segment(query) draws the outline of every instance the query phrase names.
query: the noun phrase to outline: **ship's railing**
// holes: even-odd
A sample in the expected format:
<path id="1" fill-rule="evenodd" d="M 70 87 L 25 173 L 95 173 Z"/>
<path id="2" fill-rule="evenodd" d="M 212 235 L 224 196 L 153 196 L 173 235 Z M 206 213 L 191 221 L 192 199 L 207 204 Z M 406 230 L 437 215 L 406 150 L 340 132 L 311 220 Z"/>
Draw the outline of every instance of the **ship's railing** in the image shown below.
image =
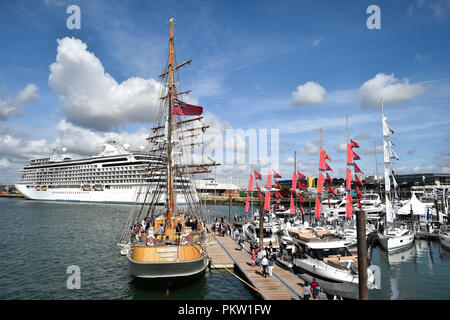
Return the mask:
<path id="1" fill-rule="evenodd" d="M 206 239 L 206 233 L 203 229 L 202 231 L 178 232 L 174 232 L 169 234 L 165 233 L 158 233 L 150 232 L 146 233 L 142 232 L 134 233 L 132 240 L 135 244 L 140 244 L 150 246 L 159 245 L 157 246 L 166 245 L 176 245 L 199 244 Z"/>

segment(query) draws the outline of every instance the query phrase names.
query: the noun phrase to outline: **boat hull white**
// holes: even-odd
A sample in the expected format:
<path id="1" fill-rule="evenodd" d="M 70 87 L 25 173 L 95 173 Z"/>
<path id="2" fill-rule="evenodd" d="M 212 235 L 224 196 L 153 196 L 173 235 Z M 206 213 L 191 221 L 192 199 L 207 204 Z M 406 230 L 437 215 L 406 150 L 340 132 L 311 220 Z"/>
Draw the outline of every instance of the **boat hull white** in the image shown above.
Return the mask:
<path id="1" fill-rule="evenodd" d="M 329 295 L 334 295 L 335 291 L 339 291 L 340 295 L 345 298 L 355 300 L 359 299 L 359 283 L 357 274 L 351 276 L 347 274 L 339 276 L 337 273 L 340 271 L 335 271 L 329 267 L 322 268 L 313 264 L 306 263 L 302 261 L 304 259 L 294 259 L 293 264 L 295 273 L 303 280 L 311 284 L 314 277 L 321 288 Z M 369 283 L 373 283 L 374 280 L 372 274 L 369 279 Z"/>
<path id="2" fill-rule="evenodd" d="M 414 234 L 410 232 L 408 234 L 400 236 L 387 236 L 380 233 L 378 233 L 379 241 L 383 249 L 389 253 L 399 252 L 408 248 L 413 245 L 414 239 Z"/>
<path id="3" fill-rule="evenodd" d="M 446 235 L 441 233 L 439 236 L 439 239 L 442 247 L 446 248 L 450 250 L 450 236 Z"/>
<path id="4" fill-rule="evenodd" d="M 102 191 L 90 190 L 92 191 L 85 191 L 81 188 L 49 188 L 45 191 L 38 191 L 34 188 L 29 188 L 25 185 L 21 184 L 15 184 L 17 189 L 25 198 L 30 200 L 51 201 L 64 201 L 96 203 L 113 203 L 122 204 L 143 203 L 145 198 L 146 191 L 148 187 L 136 186 L 129 186 L 129 188 L 119 188 L 105 189 Z M 177 194 L 176 199 L 178 204 L 186 204 L 186 200 L 183 194 Z M 160 196 L 159 203 L 164 205 L 165 201 L 165 197 L 164 194 Z M 198 199 L 197 195 L 193 197 Z M 151 194 L 147 196 L 148 198 Z"/>

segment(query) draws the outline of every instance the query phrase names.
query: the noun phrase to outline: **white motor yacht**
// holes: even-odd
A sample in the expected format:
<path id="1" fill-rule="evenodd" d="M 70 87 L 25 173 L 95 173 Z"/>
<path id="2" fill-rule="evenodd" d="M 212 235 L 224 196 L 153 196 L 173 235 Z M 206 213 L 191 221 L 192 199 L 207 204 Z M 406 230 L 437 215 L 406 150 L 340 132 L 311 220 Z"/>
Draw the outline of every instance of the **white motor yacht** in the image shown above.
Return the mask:
<path id="1" fill-rule="evenodd" d="M 279 222 L 274 220 L 264 219 L 263 228 L 263 245 L 268 247 L 271 241 L 273 248 L 279 248 L 278 240 L 276 235 L 280 228 Z M 249 242 L 254 242 L 259 243 L 259 238 L 260 220 L 253 220 L 243 225 L 242 229 L 243 231 L 244 239 Z"/>
<path id="2" fill-rule="evenodd" d="M 391 228 L 386 230 L 382 233 L 378 232 L 379 241 L 383 249 L 390 253 L 401 251 L 410 247 L 414 241 L 414 233 L 403 226 L 398 228 Z"/>
<path id="3" fill-rule="evenodd" d="M 343 298 L 358 299 L 359 293 L 358 263 L 357 258 L 350 253 L 343 241 L 324 231 L 305 232 L 289 231 L 293 238 L 292 247 L 293 263 L 293 268 L 300 278 L 309 283 L 311 283 L 314 277 L 326 294 L 332 295 L 338 290 Z M 369 267 L 367 271 L 368 277 L 368 288 L 371 289 L 375 288 L 375 278 Z"/>

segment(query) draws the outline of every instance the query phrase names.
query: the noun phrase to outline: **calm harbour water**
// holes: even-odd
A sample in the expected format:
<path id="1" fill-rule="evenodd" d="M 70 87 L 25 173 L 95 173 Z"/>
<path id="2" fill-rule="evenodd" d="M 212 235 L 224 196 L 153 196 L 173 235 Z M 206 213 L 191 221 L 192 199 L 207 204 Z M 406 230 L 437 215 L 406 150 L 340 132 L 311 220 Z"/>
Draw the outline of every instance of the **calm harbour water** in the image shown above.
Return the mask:
<path id="1" fill-rule="evenodd" d="M 169 297 L 165 295 L 165 287 L 138 281 L 131 281 L 128 269 L 126 258 L 121 256 L 117 243 L 131 206 L 27 201 L 19 199 L 0 198 L 0 299 L 188 299 L 211 300 L 235 300 L 256 299 L 245 285 L 228 272 L 214 270 L 188 282 L 172 286 Z M 370 297 L 374 299 L 450 299 L 450 251 L 441 248 L 438 242 L 416 241 L 414 247 L 396 255 L 389 256 L 378 248 L 374 251 L 372 263 L 379 266 L 381 270 L 381 290 L 371 290 Z M 67 266 L 77 265 L 81 271 L 81 290 L 67 290 Z M 224 205 L 209 206 L 211 215 L 228 216 L 228 206 Z M 233 213 L 243 213 L 243 206 L 233 206 Z"/>

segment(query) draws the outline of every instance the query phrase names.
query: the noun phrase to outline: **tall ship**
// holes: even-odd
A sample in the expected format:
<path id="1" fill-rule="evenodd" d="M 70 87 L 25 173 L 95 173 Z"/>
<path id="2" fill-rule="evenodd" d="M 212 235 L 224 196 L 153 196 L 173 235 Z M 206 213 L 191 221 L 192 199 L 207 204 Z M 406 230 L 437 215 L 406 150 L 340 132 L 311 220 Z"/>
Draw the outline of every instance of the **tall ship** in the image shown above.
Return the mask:
<path id="1" fill-rule="evenodd" d="M 148 138 L 151 155 L 160 160 L 151 162 L 146 170 L 149 177 L 157 181 L 153 192 L 147 196 L 143 204 L 132 206 L 118 244 L 122 254 L 127 256 L 130 275 L 135 278 L 156 279 L 182 279 L 202 274 L 206 268 L 208 260 L 205 246 L 207 233 L 205 223 L 206 211 L 196 196 L 196 190 L 190 182 L 192 175 L 211 172 L 209 168 L 218 164 L 214 161 L 210 163 L 195 163 L 193 146 L 203 142 L 202 136 L 208 127 L 202 123 L 203 107 L 189 104 L 181 100 L 182 95 L 191 91 L 179 91 L 180 82 L 177 70 L 192 61 L 176 64 L 174 45 L 174 18 L 170 22 L 169 55 L 163 72 L 160 76 L 162 83 L 158 108 L 154 122 L 156 126 L 152 129 L 153 135 Z M 178 205 L 175 199 L 180 194 L 184 196 L 186 205 Z M 164 206 L 157 206 L 164 199 Z"/>
<path id="2" fill-rule="evenodd" d="M 21 171 L 21 180 L 14 186 L 26 199 L 52 201 L 63 201 L 131 204 L 135 202 L 144 203 L 147 193 L 152 193 L 156 188 L 159 177 L 149 177 L 147 169 L 151 164 L 162 164 L 162 158 L 141 150 L 136 151 L 128 150 L 128 145 L 121 145 L 117 141 L 109 140 L 104 144 L 99 154 L 90 158 L 74 159 L 65 154 L 64 148 L 62 153 L 49 157 L 30 160 Z M 177 177 L 174 182 L 175 188 L 180 188 L 187 183 L 193 183 L 186 177 Z M 185 204 L 186 200 L 183 193 L 178 193 L 176 199 L 177 204 Z M 161 205 L 165 203 L 164 194 L 159 200 Z M 196 199 L 197 193 L 191 194 Z"/>

